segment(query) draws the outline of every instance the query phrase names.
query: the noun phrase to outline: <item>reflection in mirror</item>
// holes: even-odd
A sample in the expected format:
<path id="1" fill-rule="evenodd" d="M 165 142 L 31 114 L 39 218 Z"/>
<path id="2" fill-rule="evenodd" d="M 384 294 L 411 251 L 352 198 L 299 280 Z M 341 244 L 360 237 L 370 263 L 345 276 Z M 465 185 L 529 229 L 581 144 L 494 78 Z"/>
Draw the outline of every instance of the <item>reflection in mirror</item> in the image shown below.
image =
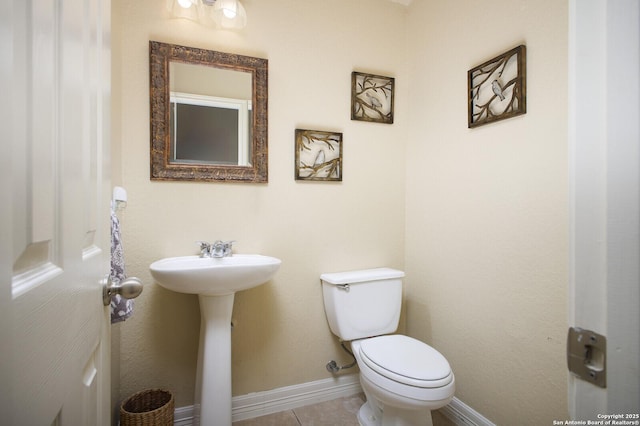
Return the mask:
<path id="1" fill-rule="evenodd" d="M 267 182 L 267 60 L 225 53 L 167 44 L 151 41 L 150 45 L 151 107 L 151 179 L 166 180 L 215 180 L 261 182 Z"/>
<path id="2" fill-rule="evenodd" d="M 188 64 L 170 62 L 170 98 L 171 152 L 170 163 L 193 163 L 250 165 L 250 135 L 252 86 L 251 74 L 247 73 Z"/>

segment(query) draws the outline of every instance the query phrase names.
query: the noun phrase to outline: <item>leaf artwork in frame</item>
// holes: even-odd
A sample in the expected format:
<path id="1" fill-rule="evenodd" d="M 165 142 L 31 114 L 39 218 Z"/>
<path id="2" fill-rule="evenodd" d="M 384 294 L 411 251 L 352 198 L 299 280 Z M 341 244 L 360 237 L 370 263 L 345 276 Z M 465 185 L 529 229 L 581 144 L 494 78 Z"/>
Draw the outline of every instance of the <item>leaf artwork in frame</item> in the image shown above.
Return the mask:
<path id="1" fill-rule="evenodd" d="M 342 133 L 312 130 L 295 129 L 295 180 L 330 181 L 342 181 Z"/>
<path id="2" fill-rule="evenodd" d="M 526 113 L 526 46 L 520 45 L 468 71 L 468 127 L 471 128 Z"/>
<path id="3" fill-rule="evenodd" d="M 357 72 L 352 72 L 351 114 L 351 119 L 356 120 L 392 124 L 394 120 L 394 91 L 395 79 L 392 77 L 388 77 Z"/>

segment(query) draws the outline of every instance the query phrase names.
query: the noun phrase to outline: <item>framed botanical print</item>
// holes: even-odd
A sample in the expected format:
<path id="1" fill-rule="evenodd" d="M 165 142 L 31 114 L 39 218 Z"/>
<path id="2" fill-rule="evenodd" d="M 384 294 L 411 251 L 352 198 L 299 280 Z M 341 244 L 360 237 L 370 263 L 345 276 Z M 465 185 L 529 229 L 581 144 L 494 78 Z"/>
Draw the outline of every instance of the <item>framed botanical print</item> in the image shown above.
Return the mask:
<path id="1" fill-rule="evenodd" d="M 526 113 L 526 46 L 521 45 L 477 66 L 468 71 L 468 127 L 471 128 L 520 115 Z"/>

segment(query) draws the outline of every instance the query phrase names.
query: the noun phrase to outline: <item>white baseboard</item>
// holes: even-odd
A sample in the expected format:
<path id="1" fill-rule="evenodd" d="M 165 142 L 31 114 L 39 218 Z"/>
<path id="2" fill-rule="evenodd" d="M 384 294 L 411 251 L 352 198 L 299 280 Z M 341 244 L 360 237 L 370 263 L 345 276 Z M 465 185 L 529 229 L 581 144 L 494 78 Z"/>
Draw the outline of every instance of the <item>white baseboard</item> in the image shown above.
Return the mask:
<path id="1" fill-rule="evenodd" d="M 479 413 L 455 397 L 454 397 L 450 404 L 438 410 L 442 414 L 458 426 L 497 426 Z"/>
<path id="2" fill-rule="evenodd" d="M 357 394 L 362 392 L 358 374 L 352 374 L 305 383 L 241 396 L 232 397 L 232 421 L 238 421 L 262 416 L 340 398 Z M 438 410 L 458 426 L 495 426 L 494 424 L 458 399 L 454 397 L 452 403 Z M 174 426 L 192 426 L 194 413 L 193 406 L 176 408 L 174 418 Z"/>
<path id="3" fill-rule="evenodd" d="M 357 374 L 350 374 L 306 383 L 238 396 L 232 398 L 232 421 L 238 421 L 262 416 L 314 404 L 356 394 L 362 392 Z M 193 406 L 176 408 L 174 418 L 174 426 L 193 426 Z"/>
<path id="4" fill-rule="evenodd" d="M 252 393 L 244 396 L 234 397 L 232 401 L 232 415 L 233 421 L 248 419 L 314 404 L 356 394 L 362 392 L 358 374 L 351 374 L 276 389 L 269 391 Z"/>
<path id="5" fill-rule="evenodd" d="M 194 406 L 187 406 L 185 407 L 180 407 L 175 409 L 174 414 L 174 421 L 173 426 L 191 426 L 195 423 L 193 422 L 194 410 Z"/>

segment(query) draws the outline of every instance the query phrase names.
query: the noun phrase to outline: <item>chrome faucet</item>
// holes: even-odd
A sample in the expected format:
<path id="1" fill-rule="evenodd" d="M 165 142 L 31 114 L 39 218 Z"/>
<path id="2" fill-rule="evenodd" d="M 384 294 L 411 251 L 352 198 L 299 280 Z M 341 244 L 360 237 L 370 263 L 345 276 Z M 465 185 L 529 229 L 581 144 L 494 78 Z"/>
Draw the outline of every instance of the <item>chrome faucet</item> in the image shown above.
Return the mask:
<path id="1" fill-rule="evenodd" d="M 197 241 L 200 245 L 200 257 L 204 258 L 205 257 L 217 258 L 228 257 L 232 256 L 232 244 L 236 241 L 224 241 L 218 240 L 213 243 L 209 243 L 202 241 Z"/>

